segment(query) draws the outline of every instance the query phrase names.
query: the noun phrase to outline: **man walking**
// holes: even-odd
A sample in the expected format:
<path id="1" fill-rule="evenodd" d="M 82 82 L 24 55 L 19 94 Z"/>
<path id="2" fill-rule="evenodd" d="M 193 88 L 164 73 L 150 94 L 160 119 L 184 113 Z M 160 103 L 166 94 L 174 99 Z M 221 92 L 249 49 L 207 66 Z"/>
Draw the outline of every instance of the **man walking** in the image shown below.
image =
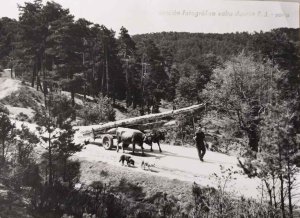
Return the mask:
<path id="1" fill-rule="evenodd" d="M 200 124 L 195 133 L 194 139 L 196 142 L 196 146 L 198 153 L 198 155 L 201 161 L 203 161 L 203 158 L 206 152 L 205 139 L 204 129 L 203 129 L 201 125 Z"/>

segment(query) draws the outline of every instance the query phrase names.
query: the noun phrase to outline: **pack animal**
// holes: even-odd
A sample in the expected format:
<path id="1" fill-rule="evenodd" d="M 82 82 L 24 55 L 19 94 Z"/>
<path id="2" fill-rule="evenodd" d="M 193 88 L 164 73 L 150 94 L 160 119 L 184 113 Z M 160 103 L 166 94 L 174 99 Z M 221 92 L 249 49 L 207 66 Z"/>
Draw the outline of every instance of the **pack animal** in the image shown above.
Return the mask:
<path id="1" fill-rule="evenodd" d="M 135 146 L 136 144 L 141 147 L 142 151 L 142 155 L 144 155 L 143 141 L 145 136 L 141 131 L 134 129 L 118 127 L 116 130 L 117 140 L 118 145 L 117 146 L 117 153 L 119 150 L 119 144 L 122 143 L 122 149 L 124 154 L 124 148 L 127 148 L 131 143 L 133 147 L 133 154 L 135 151 Z"/>
<path id="2" fill-rule="evenodd" d="M 126 161 L 128 167 L 129 166 L 134 166 L 135 161 L 130 157 L 132 156 L 125 155 L 121 155 L 120 158 L 119 162 L 123 162 L 122 163 L 123 166 L 125 161 Z"/>
<path id="3" fill-rule="evenodd" d="M 153 151 L 152 147 L 153 143 L 157 143 L 158 147 L 159 147 L 159 151 L 162 152 L 160 145 L 160 140 L 165 140 L 165 133 L 161 131 L 156 130 L 152 130 L 152 131 L 145 134 L 144 141 L 146 144 L 150 145 L 151 149 L 150 148 L 151 152 Z"/>

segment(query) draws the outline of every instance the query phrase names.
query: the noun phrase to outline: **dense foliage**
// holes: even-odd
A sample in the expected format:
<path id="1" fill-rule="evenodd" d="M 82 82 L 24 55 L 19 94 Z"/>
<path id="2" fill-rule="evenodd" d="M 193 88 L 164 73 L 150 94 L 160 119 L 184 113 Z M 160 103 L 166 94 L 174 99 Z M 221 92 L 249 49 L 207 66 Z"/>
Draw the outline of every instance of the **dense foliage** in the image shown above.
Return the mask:
<path id="1" fill-rule="evenodd" d="M 31 85 L 42 91 L 45 95 L 59 87 L 72 93 L 73 105 L 75 93 L 93 96 L 103 95 L 114 99 L 126 99 L 127 107 L 139 107 L 141 113 L 158 111 L 161 99 L 172 101 L 177 99 L 185 105 L 203 101 L 201 92 L 210 78 L 215 68 L 223 66 L 225 62 L 243 51 L 246 55 L 252 53 L 255 59 L 270 59 L 273 64 L 278 64 L 281 68 L 291 72 L 288 76 L 289 84 L 282 84 L 286 88 L 291 85 L 297 86 L 299 79 L 295 73 L 299 68 L 297 56 L 297 47 L 299 43 L 296 29 L 279 29 L 264 33 L 260 32 L 251 34 L 246 32 L 240 33 L 216 34 L 166 32 L 138 35 L 131 37 L 126 29 L 122 26 L 118 38 L 115 37 L 116 33 L 102 25 L 95 24 L 83 19 L 75 20 L 69 10 L 54 2 L 43 4 L 41 0 L 36 0 L 32 3 L 27 2 L 19 7 L 20 13 L 18 21 L 7 18 L 0 18 L 0 44 L 1 48 L 0 59 L 1 68 L 13 68 L 17 75 L 23 79 L 30 81 Z"/>
<path id="2" fill-rule="evenodd" d="M 112 104 L 111 100 L 107 97 L 98 96 L 100 97 L 98 98 L 97 99 L 97 103 L 92 103 L 86 102 L 83 106 L 79 111 L 78 114 L 83 120 L 83 125 L 97 124 L 112 121 L 116 120 L 115 119 L 115 112 L 112 106 Z"/>

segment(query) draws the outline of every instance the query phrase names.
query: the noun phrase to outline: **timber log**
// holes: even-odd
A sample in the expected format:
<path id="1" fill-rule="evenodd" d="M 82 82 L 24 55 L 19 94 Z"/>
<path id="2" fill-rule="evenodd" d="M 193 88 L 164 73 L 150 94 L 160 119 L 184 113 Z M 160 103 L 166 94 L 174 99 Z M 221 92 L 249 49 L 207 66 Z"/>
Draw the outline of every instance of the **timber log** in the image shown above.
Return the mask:
<path id="1" fill-rule="evenodd" d="M 120 120 L 97 125 L 92 125 L 80 128 L 84 131 L 80 132 L 84 135 L 89 135 L 93 133 L 101 134 L 105 134 L 109 129 L 119 127 L 136 127 L 145 125 L 149 123 L 157 124 L 161 126 L 165 123 L 174 118 L 175 115 L 188 114 L 192 114 L 197 111 L 205 108 L 205 104 L 197 104 L 199 105 L 195 105 L 175 110 L 172 110 L 164 112 L 146 115 Z"/>

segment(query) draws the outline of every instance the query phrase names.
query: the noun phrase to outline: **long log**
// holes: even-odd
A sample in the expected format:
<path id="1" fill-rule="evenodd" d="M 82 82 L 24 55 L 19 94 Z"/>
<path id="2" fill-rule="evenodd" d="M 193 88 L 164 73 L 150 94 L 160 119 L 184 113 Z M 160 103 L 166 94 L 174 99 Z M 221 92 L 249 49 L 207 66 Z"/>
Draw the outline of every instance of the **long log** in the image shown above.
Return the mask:
<path id="1" fill-rule="evenodd" d="M 152 120 L 156 120 L 168 117 L 172 117 L 176 115 L 190 113 L 192 113 L 197 110 L 205 108 L 205 104 L 197 104 L 199 105 L 194 105 L 192 106 L 179 109 L 153 114 L 145 115 L 137 117 L 129 118 L 121 120 L 110 122 L 104 124 L 96 125 L 92 125 L 84 127 L 79 127 L 82 131 L 80 132 L 84 135 L 91 134 L 93 130 L 97 132 L 104 132 L 110 128 L 123 127 L 130 125 L 141 124 L 149 122 Z"/>
<path id="2" fill-rule="evenodd" d="M 130 128 L 137 129 L 141 131 L 145 131 L 144 130 L 157 128 L 163 126 L 166 122 L 167 124 L 168 120 L 161 120 L 159 121 L 152 122 L 148 123 L 136 124 L 130 124 L 125 126 L 125 127 Z"/>

